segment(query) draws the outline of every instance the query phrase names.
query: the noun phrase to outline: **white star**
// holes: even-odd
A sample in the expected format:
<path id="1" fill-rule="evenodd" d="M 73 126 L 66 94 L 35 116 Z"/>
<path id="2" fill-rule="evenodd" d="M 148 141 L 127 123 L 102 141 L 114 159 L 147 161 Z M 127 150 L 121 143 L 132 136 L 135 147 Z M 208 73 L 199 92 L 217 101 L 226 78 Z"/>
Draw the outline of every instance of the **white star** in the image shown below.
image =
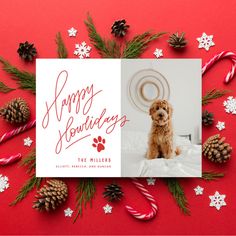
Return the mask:
<path id="1" fill-rule="evenodd" d="M 72 27 L 72 28 L 69 29 L 68 32 L 69 37 L 76 37 L 77 31 L 76 29 Z"/>
<path id="2" fill-rule="evenodd" d="M 198 195 L 202 195 L 203 193 L 204 188 L 203 188 L 198 185 L 195 189 L 194 187 L 195 194 Z"/>
<path id="3" fill-rule="evenodd" d="M 0 192 L 4 192 L 5 190 L 9 188 L 8 178 L 9 177 L 0 175 Z"/>
<path id="4" fill-rule="evenodd" d="M 216 128 L 220 131 L 224 129 L 225 129 L 225 122 L 218 121 L 217 126 L 216 124 Z"/>
<path id="5" fill-rule="evenodd" d="M 163 50 L 161 49 L 156 48 L 153 54 L 157 57 L 156 58 L 162 57 L 163 55 Z"/>
<path id="6" fill-rule="evenodd" d="M 86 42 L 82 42 L 81 44 L 75 44 L 75 48 L 74 55 L 78 56 L 81 59 L 90 57 L 90 55 L 91 47 L 86 44 Z"/>
<path id="7" fill-rule="evenodd" d="M 73 212 L 74 211 L 69 208 L 68 208 L 64 210 L 65 217 L 72 217 Z"/>
<path id="8" fill-rule="evenodd" d="M 31 137 L 26 137 L 28 138 L 24 139 L 24 146 L 26 146 L 30 147 L 33 142 L 30 138 Z"/>
<path id="9" fill-rule="evenodd" d="M 106 204 L 103 208 L 105 214 L 111 214 L 112 212 L 112 206 L 111 206 L 108 204 Z"/>
<path id="10" fill-rule="evenodd" d="M 223 102 L 223 104 L 225 108 L 226 113 L 229 113 L 236 114 L 236 99 L 231 96 L 229 96 L 226 101 Z"/>
<path id="11" fill-rule="evenodd" d="M 205 32 L 201 34 L 203 35 L 202 36 L 197 38 L 197 40 L 199 43 L 198 49 L 199 48 L 203 48 L 207 51 L 208 51 L 210 47 L 215 45 L 215 44 L 212 39 L 213 39 L 213 35 L 209 35 L 209 37 Z"/>
<path id="12" fill-rule="evenodd" d="M 210 196 L 209 197 L 211 201 L 210 204 L 210 206 L 216 207 L 217 210 L 220 210 L 221 206 L 226 206 L 226 203 L 224 199 L 226 198 L 226 195 L 222 194 L 221 196 L 217 190 L 214 195 Z"/>
<path id="13" fill-rule="evenodd" d="M 154 178 L 147 178 L 146 180 L 148 185 L 155 185 L 156 179 Z"/>

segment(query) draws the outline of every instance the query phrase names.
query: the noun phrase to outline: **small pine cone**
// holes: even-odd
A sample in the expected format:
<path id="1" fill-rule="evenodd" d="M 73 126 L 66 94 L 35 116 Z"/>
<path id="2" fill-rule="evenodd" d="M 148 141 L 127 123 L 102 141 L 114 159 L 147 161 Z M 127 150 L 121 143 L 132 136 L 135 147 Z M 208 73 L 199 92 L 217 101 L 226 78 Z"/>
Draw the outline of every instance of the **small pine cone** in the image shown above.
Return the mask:
<path id="1" fill-rule="evenodd" d="M 34 201 L 33 209 L 34 208 L 40 211 L 46 210 L 47 211 L 54 210 L 60 205 L 67 200 L 68 192 L 67 185 L 62 181 L 54 179 L 47 181 L 47 185 L 44 185 L 37 193 L 39 194 L 34 197 L 38 200 Z"/>
<path id="2" fill-rule="evenodd" d="M 186 34 L 184 33 L 183 32 L 180 36 L 178 33 L 179 32 L 175 33 L 169 36 L 169 40 L 167 41 L 171 47 L 175 48 L 176 49 L 184 48 L 187 44 L 187 40 L 186 42 L 184 35 Z"/>
<path id="3" fill-rule="evenodd" d="M 22 59 L 26 61 L 32 61 L 37 54 L 37 51 L 33 44 L 28 43 L 28 41 L 24 42 L 26 43 L 20 43 L 17 52 Z"/>
<path id="4" fill-rule="evenodd" d="M 220 138 L 220 134 L 218 134 L 208 138 L 203 145 L 203 147 L 202 151 L 204 156 L 206 157 L 211 161 L 217 163 L 224 163 L 228 161 L 230 159 L 231 155 L 232 148 L 230 145 L 230 144 L 223 142 L 225 141 L 225 137 Z"/>
<path id="5" fill-rule="evenodd" d="M 109 201 L 119 200 L 123 197 L 123 193 L 121 187 L 119 185 L 115 184 L 110 184 L 106 186 L 103 195 L 106 199 L 107 197 Z"/>
<path id="6" fill-rule="evenodd" d="M 124 20 L 118 20 L 114 22 L 111 28 L 112 29 L 111 33 L 115 35 L 115 37 L 124 37 L 126 34 L 127 30 L 129 27 L 129 25 L 126 25 L 126 20 L 122 19 Z"/>
<path id="7" fill-rule="evenodd" d="M 30 110 L 28 105 L 25 100 L 21 99 L 22 98 L 18 98 L 12 100 L 2 108 L 0 110 L 0 116 L 1 116 L 7 121 L 11 123 L 24 123 L 28 121 L 30 116 Z"/>
<path id="8" fill-rule="evenodd" d="M 213 113 L 209 113 L 206 109 L 202 114 L 202 123 L 204 126 L 208 126 L 213 124 L 214 118 L 214 117 Z"/>

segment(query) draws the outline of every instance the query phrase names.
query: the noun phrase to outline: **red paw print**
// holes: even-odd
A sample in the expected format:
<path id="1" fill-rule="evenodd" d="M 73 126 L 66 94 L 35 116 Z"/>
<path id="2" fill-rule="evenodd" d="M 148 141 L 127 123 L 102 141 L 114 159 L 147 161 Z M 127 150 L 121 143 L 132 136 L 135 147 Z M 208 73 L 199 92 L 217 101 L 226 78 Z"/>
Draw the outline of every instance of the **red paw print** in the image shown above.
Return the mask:
<path id="1" fill-rule="evenodd" d="M 94 144 L 93 142 L 92 146 L 97 149 L 98 152 L 100 152 L 105 149 L 104 143 L 105 145 L 105 139 L 100 136 L 97 137 L 99 138 L 94 138 L 93 140 Z"/>

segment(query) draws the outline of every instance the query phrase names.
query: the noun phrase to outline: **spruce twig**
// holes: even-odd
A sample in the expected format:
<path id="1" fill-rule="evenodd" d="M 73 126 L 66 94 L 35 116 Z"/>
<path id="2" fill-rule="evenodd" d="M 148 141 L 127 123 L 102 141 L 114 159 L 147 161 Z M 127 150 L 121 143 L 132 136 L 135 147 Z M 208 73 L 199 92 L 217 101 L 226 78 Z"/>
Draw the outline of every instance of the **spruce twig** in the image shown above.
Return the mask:
<path id="1" fill-rule="evenodd" d="M 95 185 L 93 179 L 86 179 L 80 178 L 82 179 L 79 179 L 78 185 L 76 189 L 76 195 L 77 193 L 76 200 L 76 208 L 77 212 L 75 217 L 73 223 L 75 223 L 79 215 L 81 216 L 82 214 L 83 208 L 86 208 L 87 203 L 90 203 L 90 206 L 92 206 L 92 199 L 94 198 L 96 190 Z"/>
<path id="2" fill-rule="evenodd" d="M 9 87 L 2 82 L 0 80 L 0 92 L 5 93 L 11 92 L 12 91 L 16 89 L 14 89 Z"/>
<path id="3" fill-rule="evenodd" d="M 26 71 L 22 71 L 15 67 L 11 65 L 8 61 L 1 57 L 0 56 L 0 61 L 3 65 L 3 70 L 13 76 L 13 79 L 17 80 L 18 85 L 19 83 L 19 88 L 25 90 L 29 90 L 33 92 L 35 95 L 36 91 L 36 86 L 35 75 Z"/>
<path id="4" fill-rule="evenodd" d="M 56 41 L 55 39 L 57 46 L 57 50 L 58 58 L 67 58 L 68 56 L 68 51 L 65 45 L 60 32 L 59 31 L 56 35 Z"/>
<path id="5" fill-rule="evenodd" d="M 164 180 L 166 181 L 168 188 L 170 192 L 173 196 L 177 204 L 181 210 L 185 215 L 190 215 L 190 211 L 188 202 L 183 189 L 182 187 L 176 178 L 165 178 Z"/>
<path id="6" fill-rule="evenodd" d="M 224 173 L 217 172 L 211 171 L 204 171 L 202 174 L 202 179 L 206 180 L 207 181 L 216 180 L 220 178 L 224 177 Z"/>
<path id="7" fill-rule="evenodd" d="M 228 93 L 233 92 L 229 90 L 223 90 L 213 89 L 209 91 L 202 97 L 202 105 L 205 105 L 211 103 L 213 99 L 216 99 L 221 97 Z"/>

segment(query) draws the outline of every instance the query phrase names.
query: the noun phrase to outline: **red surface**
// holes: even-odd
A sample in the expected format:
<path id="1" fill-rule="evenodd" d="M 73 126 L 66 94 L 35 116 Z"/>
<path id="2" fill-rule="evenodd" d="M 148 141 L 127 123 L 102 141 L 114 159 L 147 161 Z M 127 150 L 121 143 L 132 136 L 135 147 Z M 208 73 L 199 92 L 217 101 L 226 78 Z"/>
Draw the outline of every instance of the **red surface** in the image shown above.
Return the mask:
<path id="1" fill-rule="evenodd" d="M 35 43 L 41 58 L 56 58 L 55 32 L 61 31 L 69 51 L 69 56 L 73 57 L 74 43 L 84 41 L 89 42 L 86 29 L 83 23 L 87 12 L 91 14 L 99 32 L 105 36 L 110 37 L 110 27 L 114 20 L 121 18 L 125 18 L 130 26 L 128 38 L 149 29 L 172 32 L 178 31 L 185 31 L 189 42 L 188 47 L 184 52 L 179 53 L 169 48 L 166 42 L 167 35 L 151 44 L 142 57 L 147 58 L 153 58 L 153 52 L 155 48 L 163 48 L 164 58 L 202 58 L 204 62 L 211 58 L 214 54 L 226 50 L 235 51 L 235 40 L 236 0 L 223 1 L 209 0 L 190 1 L 186 0 L 159 1 L 153 0 L 114 1 L 110 0 L 62 1 L 53 1 L 9 0 L 0 2 L 0 55 L 7 59 L 13 64 L 25 70 L 35 71 L 35 64 L 25 63 L 21 61 L 16 52 L 19 43 L 27 40 Z M 0 168 L 0 173 L 9 177 L 10 187 L 7 191 L 0 193 L 1 234 L 232 234 L 236 233 L 235 215 L 236 207 L 235 200 L 236 192 L 235 187 L 236 181 L 235 176 L 236 160 L 235 151 L 229 164 L 219 166 L 203 161 L 203 169 L 223 171 L 227 174 L 224 179 L 209 183 L 196 179 L 187 179 L 182 181 L 191 209 L 191 216 L 185 216 L 181 214 L 163 182 L 158 180 L 156 186 L 149 186 L 150 191 L 157 199 L 159 206 L 159 211 L 154 221 L 142 222 L 134 219 L 125 212 L 124 205 L 129 203 L 141 210 L 147 209 L 148 205 L 131 183 L 130 179 L 117 179 L 124 189 L 125 197 L 120 203 L 113 204 L 113 214 L 105 215 L 102 208 L 106 203 L 102 196 L 104 185 L 113 181 L 109 179 L 96 179 L 97 192 L 92 209 L 88 207 L 84 212 L 83 217 L 72 225 L 72 219 L 64 217 L 63 210 L 69 206 L 74 210 L 76 179 L 65 179 L 69 186 L 69 199 L 63 207 L 52 213 L 39 213 L 31 207 L 35 192 L 31 192 L 28 197 L 15 207 L 7 206 L 15 197 L 19 188 L 27 178 L 25 170 L 15 165 Z M 207 72 L 203 79 L 203 94 L 207 90 L 214 88 L 233 89 L 232 95 L 236 97 L 236 79 L 227 85 L 223 85 L 223 77 L 230 67 L 230 61 L 224 60 Z M 205 108 L 215 113 L 215 120 L 226 121 L 226 129 L 221 132 L 232 145 L 235 150 L 236 146 L 235 133 L 236 120 L 235 116 L 225 113 L 222 104 L 226 97 L 216 100 Z M 0 146 L 0 155 L 21 152 L 24 156 L 31 149 L 23 146 L 23 138 L 30 136 L 35 141 L 35 130 L 31 130 Z M 33 119 L 35 112 L 35 97 L 26 91 L 17 90 L 5 95 L 0 93 L 0 106 L 10 99 L 20 96 L 26 99 L 30 104 Z M 214 208 L 209 207 L 209 195 L 213 194 L 216 190 L 227 195 L 226 200 L 227 206 L 218 211 Z M 204 32 L 214 35 L 215 46 L 210 48 L 209 52 L 197 49 L 198 43 L 195 38 L 200 36 Z M 0 80 L 12 87 L 16 87 L 15 81 L 11 80 L 9 75 L 0 70 Z M 69 38 L 66 30 L 73 26 L 79 30 L 76 38 Z M 216 128 L 203 129 L 203 140 L 217 132 Z M 198 184 L 205 188 L 203 196 L 195 196 L 193 189 Z M 13 128 L 1 120 L 0 129 L 1 134 Z M 91 53 L 91 57 L 99 57 L 94 48 Z M 45 145 L 50 141 L 45 139 Z"/>

